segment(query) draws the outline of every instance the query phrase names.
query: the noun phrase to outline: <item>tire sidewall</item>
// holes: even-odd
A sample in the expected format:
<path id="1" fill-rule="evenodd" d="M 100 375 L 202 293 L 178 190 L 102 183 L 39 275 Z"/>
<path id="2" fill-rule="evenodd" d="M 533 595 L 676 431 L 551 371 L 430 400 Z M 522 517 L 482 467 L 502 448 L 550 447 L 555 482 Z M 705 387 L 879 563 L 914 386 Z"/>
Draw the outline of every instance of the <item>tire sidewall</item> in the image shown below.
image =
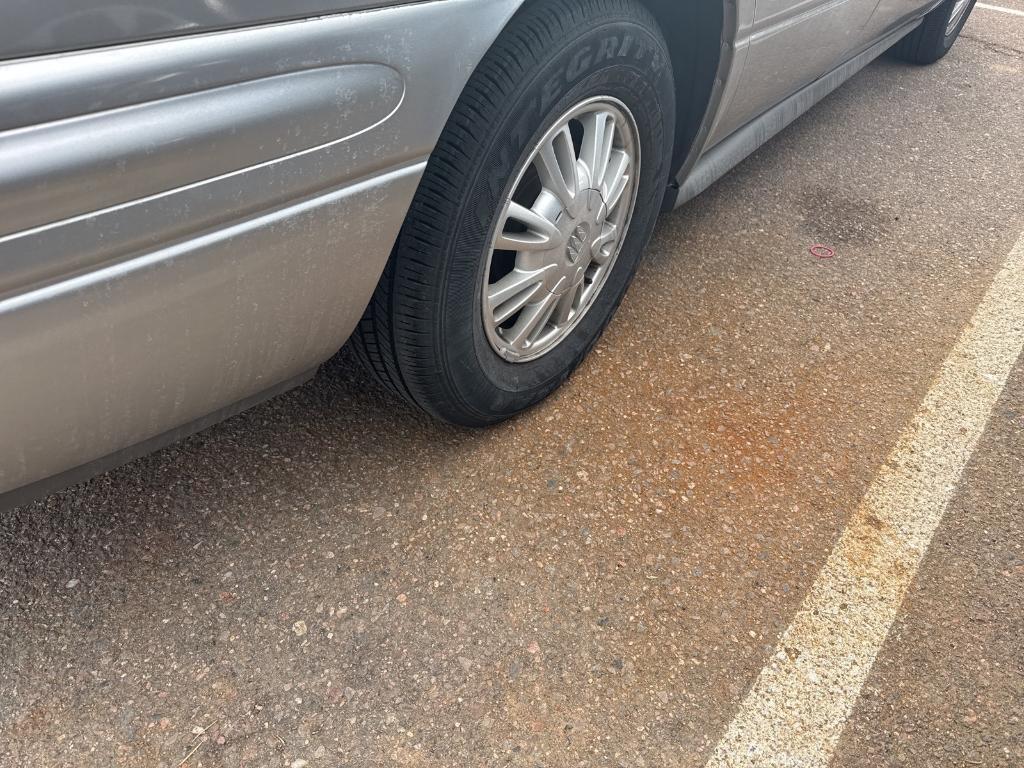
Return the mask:
<path id="1" fill-rule="evenodd" d="M 661 38 L 636 22 L 602 22 L 572 40 L 536 70 L 535 76 L 516 93 L 494 123 L 493 140 L 483 147 L 477 173 L 464 198 L 451 247 L 443 292 L 440 337 L 448 340 L 437 352 L 446 360 L 442 367 L 457 398 L 485 422 L 519 411 L 543 397 L 562 383 L 594 344 L 627 290 L 649 239 L 663 199 L 672 154 L 674 95 L 670 64 Z M 572 333 L 548 353 L 529 363 L 508 363 L 493 350 L 484 331 L 481 306 L 489 249 L 503 203 L 512 190 L 514 169 L 519 168 L 554 120 L 580 102 L 598 96 L 611 97 L 625 104 L 636 120 L 641 151 L 641 168 L 632 220 L 614 266 L 597 298 Z"/>

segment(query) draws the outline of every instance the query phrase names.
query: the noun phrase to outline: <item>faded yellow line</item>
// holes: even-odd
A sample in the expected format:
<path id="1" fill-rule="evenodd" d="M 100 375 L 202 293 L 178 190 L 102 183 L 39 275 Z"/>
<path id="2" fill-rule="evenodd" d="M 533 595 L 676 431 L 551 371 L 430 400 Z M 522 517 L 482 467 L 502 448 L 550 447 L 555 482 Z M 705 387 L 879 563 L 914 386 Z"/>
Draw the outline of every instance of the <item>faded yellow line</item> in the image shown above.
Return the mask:
<path id="1" fill-rule="evenodd" d="M 799 768 L 826 767 L 870 669 L 892 625 L 898 609 L 1024 345 L 1024 235 L 1010 253 L 969 324 L 950 353 L 915 416 L 902 433 L 793 619 L 708 762 L 706 768 L 773 767 Z"/>

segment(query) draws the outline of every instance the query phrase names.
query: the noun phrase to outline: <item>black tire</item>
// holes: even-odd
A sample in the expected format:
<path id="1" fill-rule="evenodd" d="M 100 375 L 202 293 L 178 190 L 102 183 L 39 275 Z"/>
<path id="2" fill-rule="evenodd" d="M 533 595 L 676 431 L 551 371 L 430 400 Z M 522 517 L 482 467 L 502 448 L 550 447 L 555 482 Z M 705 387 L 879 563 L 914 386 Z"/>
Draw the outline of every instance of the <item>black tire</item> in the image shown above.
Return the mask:
<path id="1" fill-rule="evenodd" d="M 513 20 L 479 65 L 457 104 L 429 162 L 388 266 L 353 340 L 357 355 L 387 387 L 435 417 L 463 426 L 485 426 L 504 420 L 536 404 L 563 383 L 594 345 L 625 294 L 653 230 L 668 181 L 673 145 L 675 109 L 672 73 L 667 46 L 655 20 L 642 6 L 629 0 L 543 0 L 527 7 Z M 481 313 L 481 293 L 491 237 L 501 206 L 514 180 L 511 176 L 554 119 L 579 102 L 596 95 L 615 97 L 627 106 L 636 120 L 643 155 L 632 222 L 605 285 L 572 333 L 547 354 L 531 362 L 510 363 L 500 358 L 487 340 Z"/>
<path id="2" fill-rule="evenodd" d="M 893 47 L 892 52 L 896 57 L 909 62 L 923 65 L 932 64 L 945 56 L 954 44 L 974 7 L 976 0 L 970 0 L 957 23 L 947 31 L 954 13 L 957 9 L 957 0 L 947 0 L 926 15 L 921 24 Z"/>

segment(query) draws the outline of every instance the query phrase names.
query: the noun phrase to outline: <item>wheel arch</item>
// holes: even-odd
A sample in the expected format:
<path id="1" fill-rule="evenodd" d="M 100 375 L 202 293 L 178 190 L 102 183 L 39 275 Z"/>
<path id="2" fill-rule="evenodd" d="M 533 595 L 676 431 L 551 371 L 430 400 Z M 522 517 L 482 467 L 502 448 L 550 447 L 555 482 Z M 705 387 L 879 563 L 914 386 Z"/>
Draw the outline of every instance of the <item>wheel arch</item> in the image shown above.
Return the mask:
<path id="1" fill-rule="evenodd" d="M 668 210 L 674 207 L 679 186 L 679 179 L 683 178 L 699 157 L 721 101 L 722 92 L 732 66 L 737 34 L 737 0 L 635 0 L 653 15 L 666 39 L 669 48 L 675 83 L 677 110 L 670 186 L 666 193 L 664 208 Z M 543 0 L 522 0 L 515 15 Z"/>
<path id="2" fill-rule="evenodd" d="M 736 0 L 720 0 L 716 3 L 697 0 L 637 0 L 649 10 L 658 22 L 669 46 L 675 80 L 677 113 L 673 162 L 673 177 L 691 161 L 691 153 L 701 145 L 716 111 L 725 77 L 731 62 L 732 43 L 735 32 Z"/>

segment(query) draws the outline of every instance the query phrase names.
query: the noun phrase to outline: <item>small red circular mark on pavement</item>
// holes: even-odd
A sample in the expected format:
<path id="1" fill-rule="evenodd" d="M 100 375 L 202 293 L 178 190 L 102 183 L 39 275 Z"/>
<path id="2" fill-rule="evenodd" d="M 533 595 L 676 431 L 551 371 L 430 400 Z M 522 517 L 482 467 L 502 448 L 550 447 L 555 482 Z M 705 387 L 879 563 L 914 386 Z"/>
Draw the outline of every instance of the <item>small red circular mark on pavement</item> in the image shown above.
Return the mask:
<path id="1" fill-rule="evenodd" d="M 823 244 L 814 244 L 809 250 L 812 255 L 819 259 L 832 259 L 836 254 L 835 249 Z"/>

